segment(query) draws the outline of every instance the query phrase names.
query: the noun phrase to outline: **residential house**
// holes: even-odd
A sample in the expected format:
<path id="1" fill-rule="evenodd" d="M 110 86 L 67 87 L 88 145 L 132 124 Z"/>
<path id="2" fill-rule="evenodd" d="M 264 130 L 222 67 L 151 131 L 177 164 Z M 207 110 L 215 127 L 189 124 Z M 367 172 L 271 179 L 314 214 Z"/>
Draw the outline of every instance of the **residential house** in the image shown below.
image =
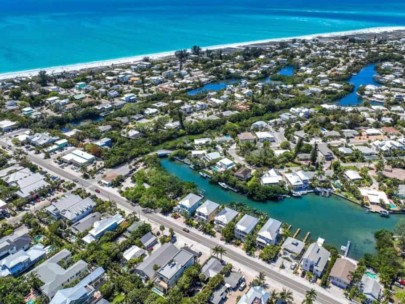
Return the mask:
<path id="1" fill-rule="evenodd" d="M 268 245 L 274 245 L 277 243 L 281 227 L 281 222 L 277 220 L 270 218 L 267 221 L 259 231 L 256 240 L 257 245 L 259 248 L 263 248 L 267 246 Z"/>
<path id="2" fill-rule="evenodd" d="M 260 286 L 255 286 L 250 288 L 248 292 L 241 297 L 237 304 L 267 304 L 268 301 L 270 297 L 270 292 L 269 292 L 262 287 Z"/>
<path id="3" fill-rule="evenodd" d="M 49 304 L 71 304 L 76 303 L 85 304 L 89 304 L 97 302 L 101 303 L 94 298 L 96 290 L 95 286 L 99 284 L 103 277 L 105 272 L 102 267 L 98 267 L 72 287 L 67 288 L 58 290 L 55 295 L 52 299 Z"/>
<path id="4" fill-rule="evenodd" d="M 182 249 L 165 265 L 157 272 L 156 278 L 154 282 L 155 287 L 161 291 L 165 293 L 174 285 L 184 272 L 187 269 L 195 263 L 196 259 L 193 254 L 186 250 Z"/>
<path id="5" fill-rule="evenodd" d="M 106 232 L 111 231 L 115 229 L 125 220 L 121 215 L 117 213 L 116 215 L 103 219 L 100 220 L 94 223 L 93 228 L 89 232 L 82 240 L 88 244 L 102 237 Z"/>
<path id="6" fill-rule="evenodd" d="M 135 245 L 132 245 L 132 246 L 123 252 L 123 257 L 126 262 L 128 262 L 132 259 L 136 259 L 142 256 L 146 256 L 146 251 L 143 249 Z"/>
<path id="7" fill-rule="evenodd" d="M 268 172 L 264 173 L 262 177 L 261 178 L 261 184 L 264 185 L 270 186 L 271 185 L 279 185 L 282 181 L 283 180 L 281 175 L 274 169 L 270 169 Z"/>
<path id="8" fill-rule="evenodd" d="M 22 234 L 22 235 L 15 232 L 11 234 L 0 239 L 0 259 L 2 259 L 7 256 L 15 253 L 21 250 L 27 250 L 30 246 L 32 242 L 32 241 L 28 234 Z"/>
<path id="9" fill-rule="evenodd" d="M 329 259 L 330 255 L 329 251 L 328 251 L 319 244 L 317 243 L 312 243 L 304 254 L 301 263 L 303 270 L 311 272 L 317 277 L 321 277 L 325 269 Z"/>
<path id="10" fill-rule="evenodd" d="M 201 272 L 206 280 L 212 278 L 221 273 L 221 272 L 224 267 L 223 263 L 221 261 L 214 257 L 211 257 L 203 266 L 201 270 Z"/>
<path id="11" fill-rule="evenodd" d="M 9 255 L 0 261 L 0 277 L 10 276 L 17 276 L 27 270 L 37 262 L 42 259 L 46 256 L 46 251 L 43 245 L 38 244 L 33 246 L 26 251 L 22 249 L 13 254 Z"/>
<path id="12" fill-rule="evenodd" d="M 77 222 L 91 213 L 96 205 L 96 204 L 90 197 L 83 199 L 80 196 L 71 194 L 64 198 L 54 203 L 46 208 L 46 211 L 57 219 L 62 218 L 73 223 Z"/>
<path id="13" fill-rule="evenodd" d="M 177 208 L 181 213 L 185 213 L 189 215 L 193 215 L 196 210 L 201 203 L 203 199 L 204 198 L 200 196 L 192 193 L 190 193 L 180 201 L 177 207 Z"/>
<path id="14" fill-rule="evenodd" d="M 318 147 L 318 157 L 327 161 L 329 161 L 333 160 L 334 156 L 332 151 L 328 148 L 326 144 L 318 144 L 317 149 Z"/>
<path id="15" fill-rule="evenodd" d="M 330 281 L 333 285 L 337 286 L 345 290 L 350 283 L 351 281 L 351 273 L 355 271 L 356 267 L 355 263 L 348 259 L 344 258 L 338 258 L 333 266 L 329 275 Z"/>
<path id="16" fill-rule="evenodd" d="M 257 138 L 260 143 L 269 142 L 275 142 L 275 139 L 274 135 L 269 132 L 265 131 L 267 132 L 257 132 L 255 133 Z"/>
<path id="17" fill-rule="evenodd" d="M 204 157 L 204 159 L 208 162 L 212 162 L 221 158 L 221 154 L 218 152 L 213 152 L 206 154 Z"/>
<path id="18" fill-rule="evenodd" d="M 292 237 L 287 237 L 287 238 L 284 242 L 281 247 L 283 251 L 284 252 L 289 253 L 290 256 L 295 259 L 299 257 L 304 249 L 305 245 L 305 243 L 299 240 Z"/>
<path id="19" fill-rule="evenodd" d="M 239 213 L 236 211 L 232 209 L 226 207 L 220 211 L 215 217 L 214 223 L 218 230 L 219 229 L 223 229 L 224 227 L 235 219 Z"/>
<path id="20" fill-rule="evenodd" d="M 309 185 L 303 182 L 298 174 L 293 172 L 294 173 L 285 173 L 284 176 L 288 186 L 294 191 L 303 191 L 307 189 Z"/>
<path id="21" fill-rule="evenodd" d="M 246 236 L 252 232 L 256 226 L 258 224 L 259 220 L 251 215 L 245 214 L 240 221 L 236 224 L 235 229 L 235 237 L 243 241 L 245 240 Z"/>
<path id="22" fill-rule="evenodd" d="M 248 168 L 244 167 L 241 167 L 240 169 L 235 172 L 234 176 L 243 181 L 245 181 L 249 180 L 252 176 L 252 170 Z"/>
<path id="23" fill-rule="evenodd" d="M 235 166 L 235 163 L 229 159 L 228 158 L 224 158 L 219 161 L 218 160 L 217 164 L 216 164 L 219 169 L 225 171 L 231 169 Z"/>
<path id="24" fill-rule="evenodd" d="M 253 143 L 256 141 L 256 137 L 251 133 L 249 132 L 245 132 L 238 134 L 238 136 L 237 136 L 240 143 L 244 143 L 248 142 Z"/>
<path id="25" fill-rule="evenodd" d="M 348 180 L 353 181 L 361 180 L 362 178 L 358 172 L 353 170 L 346 170 L 344 173 L 344 175 Z"/>
<path id="26" fill-rule="evenodd" d="M 72 255 L 70 251 L 66 249 L 64 249 L 59 252 L 41 264 L 31 271 L 43 284 L 40 288 L 43 294 L 50 299 L 54 297 L 58 290 L 59 290 L 65 285 L 75 280 L 85 273 L 88 269 L 88 265 L 85 261 L 80 260 L 74 263 L 67 267 L 63 265 L 69 265 Z"/>
<path id="27" fill-rule="evenodd" d="M 155 276 L 158 270 L 169 262 L 177 255 L 180 250 L 170 243 L 166 243 L 156 250 L 149 256 L 140 264 L 136 267 L 135 271 L 139 276 L 145 280 L 152 280 Z"/>
<path id="28" fill-rule="evenodd" d="M 65 155 L 60 159 L 65 162 L 69 164 L 72 164 L 78 167 L 86 166 L 94 162 L 95 158 L 94 156 L 86 152 L 77 149 L 66 155 Z"/>
<path id="29" fill-rule="evenodd" d="M 205 222 L 209 222 L 213 220 L 218 210 L 220 205 L 212 201 L 208 200 L 206 200 L 202 205 L 198 207 L 196 211 L 196 215 L 197 219 Z"/>
<path id="30" fill-rule="evenodd" d="M 9 132 L 17 128 L 18 128 L 19 124 L 18 122 L 14 122 L 9 120 L 3 120 L 1 121 L 0 122 L 0 130 L 3 132 Z"/>
<path id="31" fill-rule="evenodd" d="M 377 279 L 370 277 L 367 273 L 362 276 L 360 287 L 363 293 L 366 297 L 368 301 L 368 302 L 372 303 L 373 302 L 379 302 L 381 297 L 383 288 L 382 288 L 381 284 L 377 281 Z"/>
<path id="32" fill-rule="evenodd" d="M 97 212 L 95 212 L 88 215 L 80 220 L 76 222 L 70 227 L 73 233 L 75 234 L 79 234 L 84 232 L 92 228 L 95 222 L 99 221 L 101 218 L 101 213 Z"/>
<path id="33" fill-rule="evenodd" d="M 150 231 L 143 236 L 141 237 L 140 241 L 144 247 L 148 250 L 153 249 L 153 245 L 154 247 L 157 243 L 157 239 Z"/>

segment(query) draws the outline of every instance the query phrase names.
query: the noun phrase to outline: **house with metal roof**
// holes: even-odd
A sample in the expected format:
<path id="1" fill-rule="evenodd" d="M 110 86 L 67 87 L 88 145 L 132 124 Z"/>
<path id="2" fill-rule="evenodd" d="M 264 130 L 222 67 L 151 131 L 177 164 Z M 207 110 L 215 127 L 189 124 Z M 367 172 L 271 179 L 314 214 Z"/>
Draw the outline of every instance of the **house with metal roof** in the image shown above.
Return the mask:
<path id="1" fill-rule="evenodd" d="M 381 285 L 377 280 L 377 279 L 371 277 L 367 274 L 364 274 L 361 280 L 361 284 L 360 284 L 363 294 L 365 295 L 369 302 L 379 302 L 380 298 L 381 298 L 382 292 L 383 289 Z"/>
<path id="2" fill-rule="evenodd" d="M 247 235 L 251 233 L 259 222 L 259 220 L 251 215 L 245 214 L 240 221 L 236 224 L 235 229 L 235 236 L 236 238 L 244 241 Z"/>
<path id="3" fill-rule="evenodd" d="M 207 281 L 210 278 L 214 277 L 221 272 L 224 267 L 224 266 L 217 258 L 211 257 L 203 266 L 201 270 L 201 272 L 204 276 Z"/>
<path id="4" fill-rule="evenodd" d="M 255 286 L 250 288 L 248 292 L 243 295 L 238 302 L 238 304 L 266 304 L 270 297 L 270 292 L 269 292 L 262 287 L 260 286 Z"/>
<path id="5" fill-rule="evenodd" d="M 149 232 L 142 236 L 140 240 L 142 244 L 145 248 L 149 250 L 149 249 L 153 248 L 153 246 L 157 244 L 157 238 L 150 232 Z"/>
<path id="6" fill-rule="evenodd" d="M 129 260 L 138 258 L 146 255 L 146 251 L 143 249 L 135 245 L 132 245 L 132 246 L 123 252 L 123 257 L 126 262 L 130 261 Z"/>
<path id="7" fill-rule="evenodd" d="M 46 208 L 46 211 L 57 219 L 62 218 L 71 222 L 74 223 L 85 217 L 91 213 L 96 205 L 96 204 L 92 199 L 88 197 L 83 200 L 80 196 L 71 194 L 64 198 L 54 203 Z"/>
<path id="8" fill-rule="evenodd" d="M 317 148 L 318 150 L 318 156 L 321 158 L 326 159 L 324 160 L 329 161 L 333 159 L 334 157 L 333 152 L 328 148 L 326 144 L 318 144 Z"/>
<path id="9" fill-rule="evenodd" d="M 99 212 L 95 212 L 88 215 L 80 220 L 76 222 L 70 227 L 73 233 L 76 234 L 82 233 L 92 228 L 95 222 L 99 221 L 101 219 L 101 215 Z"/>
<path id="10" fill-rule="evenodd" d="M 14 233 L 0 239 L 0 259 L 1 259 L 7 256 L 15 253 L 21 250 L 27 250 L 30 246 L 32 242 L 32 241 L 28 234 L 22 234 L 22 235 L 15 233 Z"/>
<path id="11" fill-rule="evenodd" d="M 136 267 L 135 272 L 145 280 L 152 279 L 155 277 L 157 271 L 155 265 L 157 265 L 158 269 L 167 264 L 180 250 L 171 243 L 166 243 L 156 250 L 149 256 L 140 264 Z"/>
<path id="12" fill-rule="evenodd" d="M 281 222 L 270 217 L 267 221 L 259 231 L 256 240 L 257 245 L 259 248 L 263 248 L 267 246 L 268 245 L 275 245 L 278 241 L 280 231 L 281 227 Z"/>
<path id="13" fill-rule="evenodd" d="M 305 245 L 305 243 L 301 241 L 291 237 L 288 237 L 284 242 L 281 247 L 283 251 L 289 253 L 291 257 L 296 258 L 301 254 L 304 249 Z"/>
<path id="14" fill-rule="evenodd" d="M 157 272 L 156 278 L 154 282 L 154 286 L 164 293 L 166 293 L 177 281 L 187 268 L 188 268 L 194 264 L 196 259 L 194 255 L 188 251 L 182 249 L 165 265 Z"/>
<path id="15" fill-rule="evenodd" d="M 226 207 L 223 209 L 215 216 L 214 221 L 215 225 L 217 229 L 223 229 L 224 227 L 235 219 L 239 213 L 236 211 L 232 209 Z"/>
<path id="16" fill-rule="evenodd" d="M 82 303 L 80 304 L 94 303 L 93 295 L 96 291 L 95 286 L 102 278 L 105 272 L 102 267 L 98 267 L 74 286 L 72 287 L 58 290 L 55 295 L 50 302 L 50 304 L 65 304 Z"/>
<path id="17" fill-rule="evenodd" d="M 50 299 L 52 299 L 58 290 L 62 288 L 65 285 L 71 282 L 79 277 L 88 270 L 88 264 L 81 260 L 73 264 L 66 268 L 61 265 L 68 264 L 71 258 L 71 253 L 68 249 L 64 249 L 59 252 L 41 264 L 31 271 L 43 284 L 40 288 L 43 294 L 47 296 Z"/>
<path id="18" fill-rule="evenodd" d="M 311 272 L 317 277 L 321 277 L 325 269 L 327 264 L 330 257 L 330 252 L 317 243 L 312 243 L 304 254 L 301 263 L 303 270 Z"/>
<path id="19" fill-rule="evenodd" d="M 37 196 L 39 192 L 49 186 L 49 184 L 44 180 L 44 176 L 38 173 L 35 173 L 23 179 L 16 181 L 15 184 L 19 189 L 20 190 L 15 193 L 21 198 L 28 199 L 28 198 Z"/>
<path id="20" fill-rule="evenodd" d="M 106 218 L 100 220 L 94 223 L 93 228 L 89 232 L 83 239 L 88 244 L 102 237 L 106 232 L 114 230 L 124 221 L 124 219 L 121 215 L 117 213 L 116 215 Z"/>
<path id="21" fill-rule="evenodd" d="M 198 207 L 195 214 L 196 218 L 202 221 L 211 222 L 209 221 L 213 220 L 220 206 L 219 204 L 209 200 L 206 200 L 202 205 Z"/>
<path id="22" fill-rule="evenodd" d="M 46 256 L 46 251 L 43 245 L 34 245 L 26 251 L 22 249 L 13 254 L 9 255 L 5 258 L 0 261 L 0 277 L 3 277 L 11 275 L 13 276 L 17 276 L 27 270 L 37 262 L 42 259 Z"/>
<path id="23" fill-rule="evenodd" d="M 189 193 L 188 195 L 181 200 L 180 201 L 177 207 L 180 213 L 185 213 L 189 215 L 195 214 L 194 213 L 201 203 L 203 199 L 203 197 L 195 194 L 193 193 Z"/>

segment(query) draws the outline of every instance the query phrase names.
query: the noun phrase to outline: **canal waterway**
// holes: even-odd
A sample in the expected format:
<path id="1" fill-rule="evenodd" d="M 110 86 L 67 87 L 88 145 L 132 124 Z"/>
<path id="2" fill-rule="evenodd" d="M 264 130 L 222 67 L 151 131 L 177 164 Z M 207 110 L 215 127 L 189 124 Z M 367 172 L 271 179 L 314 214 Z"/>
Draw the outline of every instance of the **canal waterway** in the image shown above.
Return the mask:
<path id="1" fill-rule="evenodd" d="M 337 103 L 337 105 L 344 106 L 356 106 L 362 103 L 362 99 L 357 95 L 357 91 L 361 85 L 365 86 L 370 85 L 380 86 L 380 84 L 373 79 L 376 74 L 375 68 L 375 64 L 370 64 L 361 69 L 357 74 L 352 76 L 349 80 L 350 84 L 354 85 L 354 91 L 341 99 Z"/>
<path id="2" fill-rule="evenodd" d="M 360 258 L 366 253 L 370 253 L 374 252 L 374 238 L 373 234 L 380 229 L 387 229 L 392 230 L 402 215 L 392 215 L 388 218 L 384 218 L 376 214 L 366 213 L 363 208 L 337 196 L 332 196 L 328 198 L 311 194 L 306 195 L 300 198 L 287 198 L 280 201 L 257 202 L 249 199 L 242 195 L 229 191 L 227 191 L 216 185 L 209 183 L 209 180 L 201 177 L 198 172 L 191 169 L 186 165 L 178 162 L 173 162 L 168 159 L 162 159 L 161 164 L 164 169 L 169 173 L 176 176 L 184 181 L 195 183 L 204 193 L 206 198 L 221 204 L 233 202 L 239 202 L 263 212 L 274 218 L 292 225 L 292 232 L 301 227 L 301 232 L 299 236 L 302 239 L 307 232 L 311 232 L 310 239 L 316 240 L 319 237 L 324 238 L 328 244 L 332 245 L 339 249 L 341 245 L 345 245 L 350 240 L 352 244 L 349 255 L 354 258 Z"/>

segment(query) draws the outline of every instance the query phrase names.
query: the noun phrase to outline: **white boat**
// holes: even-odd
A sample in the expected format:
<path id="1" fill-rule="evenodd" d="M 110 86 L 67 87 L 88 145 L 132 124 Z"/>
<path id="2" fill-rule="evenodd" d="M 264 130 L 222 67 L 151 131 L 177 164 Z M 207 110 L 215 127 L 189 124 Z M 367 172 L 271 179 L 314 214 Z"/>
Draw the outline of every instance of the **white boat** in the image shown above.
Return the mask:
<path id="1" fill-rule="evenodd" d="M 218 185 L 225 189 L 228 189 L 228 185 L 225 183 L 221 182 L 217 183 L 220 184 Z"/>
<path id="2" fill-rule="evenodd" d="M 385 217 L 389 217 L 390 214 L 389 211 L 385 210 L 380 210 L 382 211 L 379 211 L 380 216 Z"/>

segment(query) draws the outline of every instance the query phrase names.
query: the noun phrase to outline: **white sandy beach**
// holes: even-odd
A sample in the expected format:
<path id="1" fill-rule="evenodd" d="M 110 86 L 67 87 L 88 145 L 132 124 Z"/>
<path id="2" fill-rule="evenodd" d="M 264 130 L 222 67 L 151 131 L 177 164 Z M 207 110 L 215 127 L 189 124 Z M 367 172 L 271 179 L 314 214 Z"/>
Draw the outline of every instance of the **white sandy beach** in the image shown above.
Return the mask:
<path id="1" fill-rule="evenodd" d="M 40 70 L 44 70 L 49 74 L 60 73 L 66 71 L 76 71 L 84 69 L 99 67 L 104 67 L 114 65 L 129 64 L 141 61 L 144 57 L 148 57 L 151 59 L 158 59 L 170 56 L 173 56 L 175 51 L 167 51 L 158 53 L 138 55 L 129 57 L 82 63 L 73 64 L 64 66 L 46 67 L 22 71 L 0 73 L 0 80 L 22 77 L 29 77 L 36 76 Z M 358 34 L 381 33 L 387 33 L 401 30 L 405 30 L 405 26 L 397 26 L 395 27 L 378 27 L 355 30 L 347 31 L 324 33 L 313 34 L 300 36 L 268 39 L 219 45 L 203 47 L 205 49 L 215 50 L 229 48 L 245 47 L 250 45 L 268 43 L 278 41 L 286 41 L 294 39 L 304 39 L 308 40 L 321 37 L 335 37 Z"/>

